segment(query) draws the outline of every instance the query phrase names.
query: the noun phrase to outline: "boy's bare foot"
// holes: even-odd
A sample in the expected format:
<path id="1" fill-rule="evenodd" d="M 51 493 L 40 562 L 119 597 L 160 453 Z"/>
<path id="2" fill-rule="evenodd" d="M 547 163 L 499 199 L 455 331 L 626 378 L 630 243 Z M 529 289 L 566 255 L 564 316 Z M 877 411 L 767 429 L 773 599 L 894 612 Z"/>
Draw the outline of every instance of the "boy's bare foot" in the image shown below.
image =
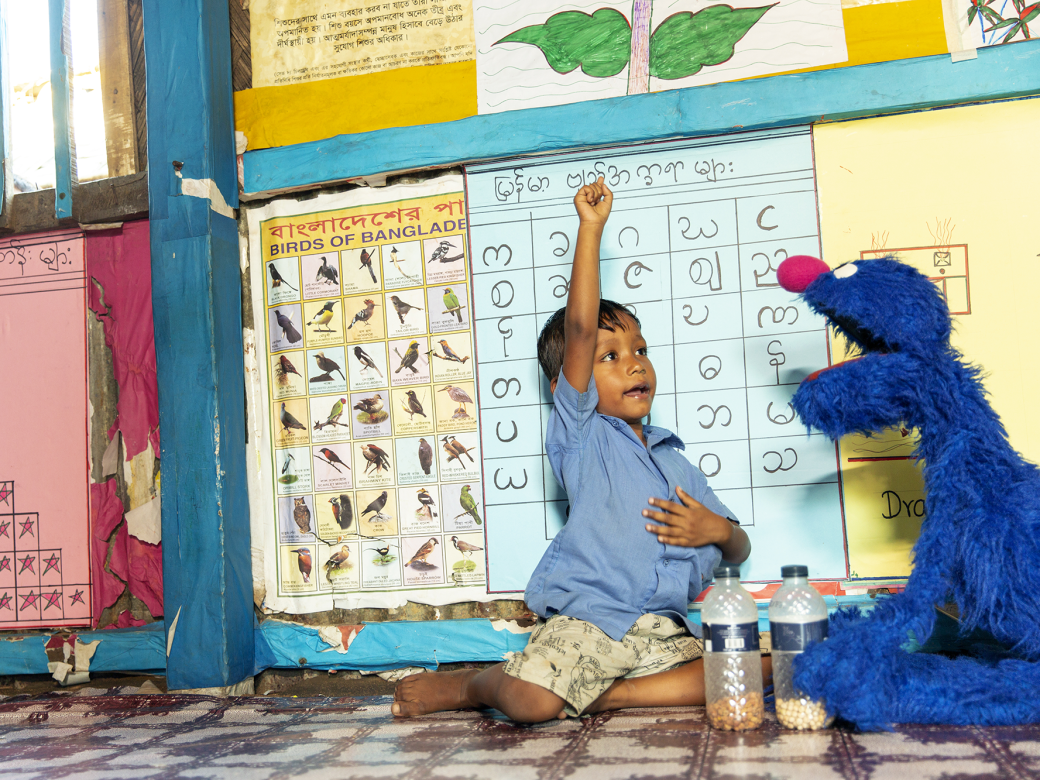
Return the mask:
<path id="1" fill-rule="evenodd" d="M 471 708 L 475 705 L 468 701 L 466 694 L 467 682 L 483 670 L 477 669 L 465 669 L 449 672 L 424 673 L 409 676 L 400 681 L 395 689 L 394 702 L 391 707 L 392 715 L 400 717 L 413 717 L 446 710 L 454 710 Z"/>

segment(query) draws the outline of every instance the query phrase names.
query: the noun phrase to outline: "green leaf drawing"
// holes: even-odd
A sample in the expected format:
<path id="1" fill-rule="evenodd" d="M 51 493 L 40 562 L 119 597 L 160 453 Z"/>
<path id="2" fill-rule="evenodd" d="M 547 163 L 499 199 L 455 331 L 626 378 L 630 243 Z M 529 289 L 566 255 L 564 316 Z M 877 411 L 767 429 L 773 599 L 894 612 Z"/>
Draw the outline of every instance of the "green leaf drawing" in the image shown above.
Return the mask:
<path id="1" fill-rule="evenodd" d="M 727 5 L 714 5 L 696 13 L 680 12 L 668 17 L 652 34 L 650 42 L 650 75 L 663 79 L 677 79 L 696 74 L 703 66 L 720 64 L 733 57 L 735 44 L 750 30 L 773 5 L 754 8 L 733 8 Z"/>
<path id="2" fill-rule="evenodd" d="M 613 76 L 621 72 L 628 63 L 630 55 L 631 28 L 624 15 L 614 9 L 602 8 L 590 15 L 579 11 L 570 11 L 554 14 L 543 24 L 524 27 L 499 40 L 496 44 L 510 42 L 534 45 L 542 51 L 550 67 L 558 73 L 568 73 L 580 66 L 585 74 L 598 78 Z"/>

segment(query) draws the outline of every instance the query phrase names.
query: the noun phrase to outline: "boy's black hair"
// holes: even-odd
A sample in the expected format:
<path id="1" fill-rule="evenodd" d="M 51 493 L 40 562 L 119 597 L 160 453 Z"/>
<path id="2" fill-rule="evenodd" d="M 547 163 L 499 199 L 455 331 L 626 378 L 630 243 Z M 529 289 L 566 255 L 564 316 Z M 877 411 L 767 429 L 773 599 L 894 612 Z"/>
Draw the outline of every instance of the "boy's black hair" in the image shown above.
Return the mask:
<path id="1" fill-rule="evenodd" d="M 544 325 L 537 342 L 538 358 L 541 368 L 550 381 L 557 378 L 563 366 L 565 338 L 564 324 L 566 308 L 564 307 L 555 312 Z M 618 329 L 627 330 L 629 321 L 634 321 L 637 327 L 641 327 L 639 319 L 628 309 L 622 305 L 613 301 L 600 299 L 598 328 L 610 331 Z"/>

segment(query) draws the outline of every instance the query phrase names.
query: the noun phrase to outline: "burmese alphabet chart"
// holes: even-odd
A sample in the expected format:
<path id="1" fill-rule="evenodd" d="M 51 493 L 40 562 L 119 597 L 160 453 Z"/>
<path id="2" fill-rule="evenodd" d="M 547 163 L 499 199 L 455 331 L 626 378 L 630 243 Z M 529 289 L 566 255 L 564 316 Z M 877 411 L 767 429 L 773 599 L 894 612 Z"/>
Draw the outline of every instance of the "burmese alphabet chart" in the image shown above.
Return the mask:
<path id="1" fill-rule="evenodd" d="M 685 456 L 704 473 L 721 500 L 732 509 L 753 540 L 754 554 L 743 567 L 742 580 L 777 580 L 780 565 L 796 560 L 814 561 L 813 578 L 846 578 L 842 509 L 835 445 L 819 432 L 809 436 L 788 403 L 802 378 L 829 362 L 826 323 L 776 283 L 775 268 L 790 254 L 820 254 L 811 141 L 807 128 L 559 155 L 547 158 L 467 166 L 467 177 L 481 430 L 482 434 L 490 591 L 521 592 L 541 555 L 565 521 L 568 504 L 543 452 L 552 396 L 536 360 L 536 338 L 547 317 L 565 304 L 578 222 L 572 201 L 576 189 L 602 175 L 616 196 L 603 238 L 601 256 L 602 295 L 626 305 L 640 318 L 659 381 L 650 422 L 673 430 L 686 442 Z"/>

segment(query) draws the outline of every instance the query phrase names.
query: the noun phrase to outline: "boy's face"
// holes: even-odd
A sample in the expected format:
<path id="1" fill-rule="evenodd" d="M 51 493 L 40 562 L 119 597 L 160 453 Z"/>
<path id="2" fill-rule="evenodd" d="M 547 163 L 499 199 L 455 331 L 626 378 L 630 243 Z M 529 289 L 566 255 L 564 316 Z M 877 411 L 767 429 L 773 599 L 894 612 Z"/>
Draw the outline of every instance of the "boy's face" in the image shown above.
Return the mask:
<path id="1" fill-rule="evenodd" d="M 649 415 L 656 388 L 656 374 L 647 353 L 647 346 L 640 329 L 633 319 L 624 316 L 625 327 L 610 331 L 599 328 L 593 366 L 593 373 L 599 397 L 597 411 L 602 414 L 619 418 L 631 425 L 641 426 L 642 419 Z"/>

